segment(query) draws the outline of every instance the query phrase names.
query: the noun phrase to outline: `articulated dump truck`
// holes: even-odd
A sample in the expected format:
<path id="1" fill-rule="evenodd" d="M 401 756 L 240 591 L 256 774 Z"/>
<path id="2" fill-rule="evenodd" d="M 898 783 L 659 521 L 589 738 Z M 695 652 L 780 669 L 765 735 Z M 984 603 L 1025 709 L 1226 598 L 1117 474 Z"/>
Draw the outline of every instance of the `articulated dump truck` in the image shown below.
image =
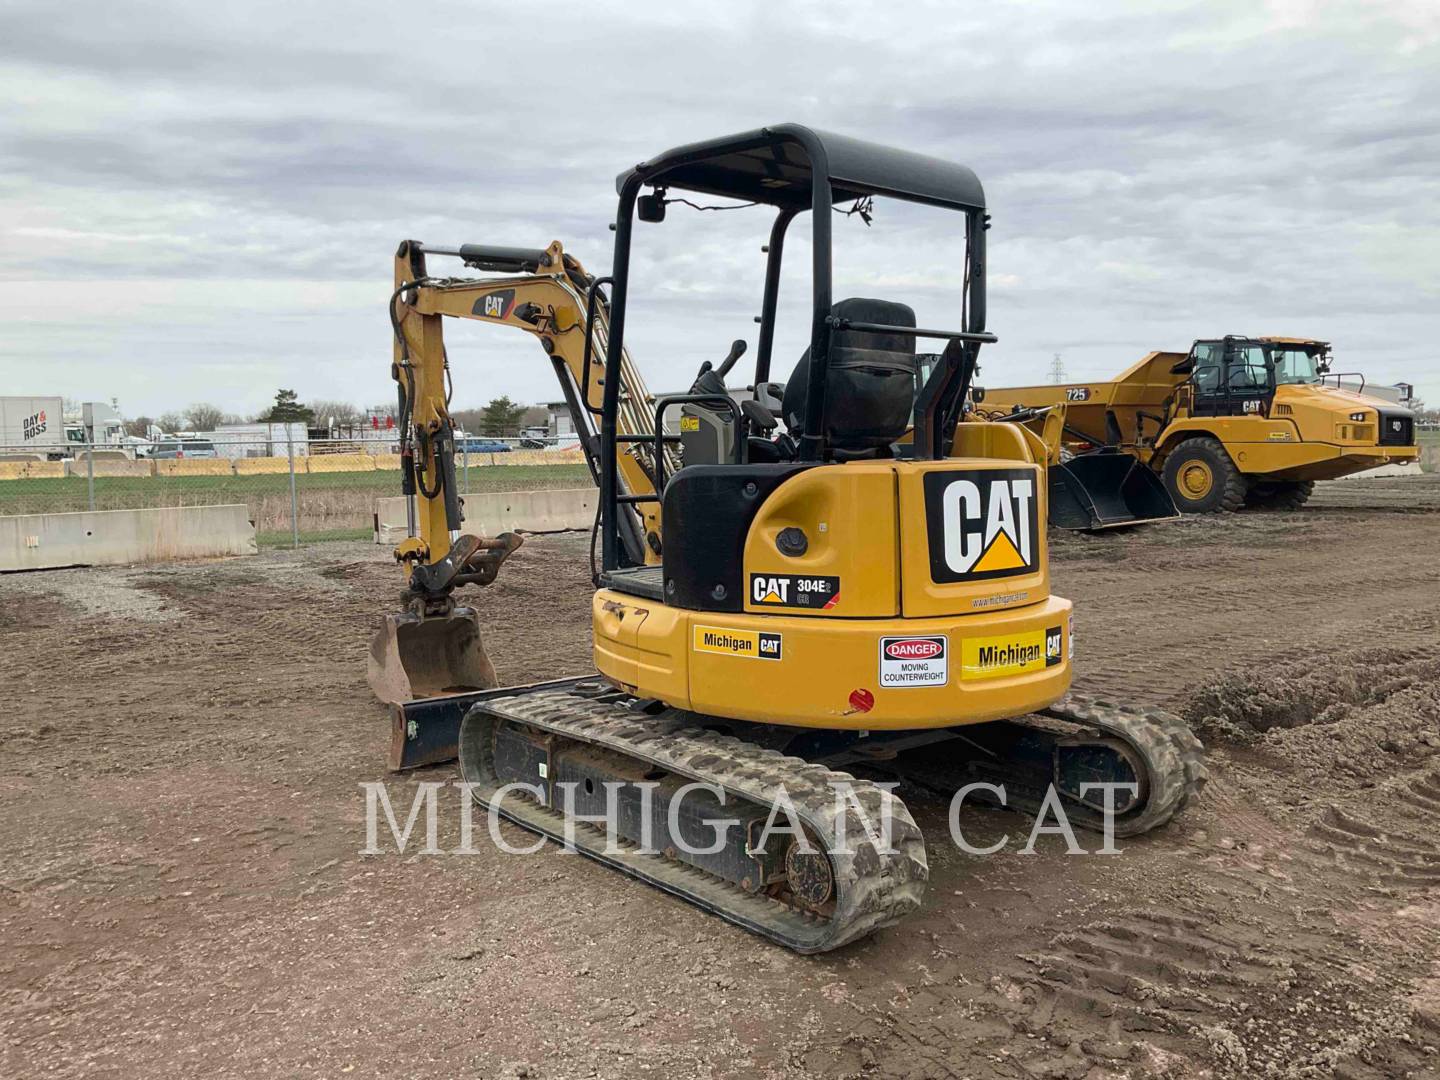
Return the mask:
<path id="1" fill-rule="evenodd" d="M 1314 339 L 1230 336 L 1196 341 L 1188 353 L 1153 351 L 1110 382 L 986 389 L 980 406 L 986 419 L 1016 419 L 1033 427 L 1049 425 L 1046 440 L 1059 464 L 1050 468 L 1051 522 L 1067 528 L 1098 528 L 1167 516 L 1155 501 L 1167 497 L 1181 513 L 1203 513 L 1254 507 L 1296 509 L 1308 499 L 1316 481 L 1341 477 L 1389 463 L 1407 463 L 1418 459 L 1413 412 L 1396 403 L 1364 394 L 1363 376 L 1331 374 L 1329 344 Z M 1131 462 L 1150 474 L 1143 480 L 1128 469 Z M 1117 477 L 1129 486 L 1128 502 L 1116 486 Z"/>

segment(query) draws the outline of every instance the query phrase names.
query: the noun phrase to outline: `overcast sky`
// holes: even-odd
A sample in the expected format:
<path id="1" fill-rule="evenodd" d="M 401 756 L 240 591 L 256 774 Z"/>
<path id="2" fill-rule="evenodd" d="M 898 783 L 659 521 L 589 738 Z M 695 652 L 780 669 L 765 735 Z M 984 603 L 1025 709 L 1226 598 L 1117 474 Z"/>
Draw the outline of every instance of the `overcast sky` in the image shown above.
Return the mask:
<path id="1" fill-rule="evenodd" d="M 0 3 L 0 391 L 109 400 L 133 417 L 209 400 L 235 413 L 259 410 L 280 386 L 363 406 L 393 400 L 386 304 L 399 239 L 543 246 L 557 238 L 595 274 L 609 272 L 615 173 L 674 144 L 790 120 L 962 161 L 980 174 L 992 209 L 990 327 L 1001 339 L 981 355 L 986 385 L 1045 381 L 1055 351 L 1073 379 L 1105 377 L 1154 348 L 1184 349 L 1197 336 L 1276 333 L 1332 339 L 1340 370 L 1363 370 L 1373 382 L 1411 381 L 1440 404 L 1440 12 L 1435 0 L 1364 3 L 959 3 L 483 4 L 16 2 Z M 733 337 L 754 338 L 769 212 L 699 214 L 674 208 L 664 227 L 640 226 L 629 343 L 653 390 L 683 389 L 701 360 L 720 358 Z M 925 324 L 957 325 L 959 216 L 881 202 L 872 227 L 837 218 L 837 292 L 910 301 Z M 550 365 L 527 334 L 469 324 L 447 326 L 459 407 L 504 394 L 530 402 L 557 397 Z M 803 268 L 797 258 L 777 350 L 777 375 L 804 346 Z"/>

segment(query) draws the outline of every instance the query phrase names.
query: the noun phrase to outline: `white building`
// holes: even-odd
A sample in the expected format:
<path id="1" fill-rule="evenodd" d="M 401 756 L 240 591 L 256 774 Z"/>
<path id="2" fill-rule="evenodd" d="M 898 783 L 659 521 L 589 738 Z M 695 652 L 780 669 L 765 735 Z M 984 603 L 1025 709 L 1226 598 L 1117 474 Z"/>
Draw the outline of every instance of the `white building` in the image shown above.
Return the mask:
<path id="1" fill-rule="evenodd" d="M 308 434 L 305 422 L 278 423 L 257 422 L 237 424 L 223 424 L 214 431 L 195 434 L 213 442 L 218 456 L 232 459 L 252 457 L 288 456 L 292 442 L 296 456 L 304 456 L 308 451 Z"/>

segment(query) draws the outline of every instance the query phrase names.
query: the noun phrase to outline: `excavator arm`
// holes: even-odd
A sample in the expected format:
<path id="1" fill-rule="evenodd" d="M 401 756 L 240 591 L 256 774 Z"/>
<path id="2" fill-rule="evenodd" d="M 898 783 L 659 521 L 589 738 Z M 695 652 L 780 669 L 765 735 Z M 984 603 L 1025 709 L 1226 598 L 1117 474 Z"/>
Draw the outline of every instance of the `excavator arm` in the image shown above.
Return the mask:
<path id="1" fill-rule="evenodd" d="M 449 370 L 443 336 L 443 319 L 453 317 L 512 327 L 534 336 L 552 363 L 593 476 L 598 474 L 598 430 L 608 335 L 608 303 L 602 290 L 607 279 L 594 280 L 557 240 L 544 250 L 472 245 L 443 249 L 406 241 L 396 254 L 392 315 L 395 328 L 394 369 L 402 405 L 402 439 L 408 399 L 415 481 L 411 492 L 406 470 L 406 493 L 417 496 L 416 533 L 396 556 L 437 563 L 448 552 L 449 534 L 459 527 L 448 512 L 445 495 L 453 486 L 437 491 L 432 477 L 445 472 L 444 447 L 453 445 L 453 426 L 447 407 Z M 628 443 L 619 460 L 620 480 L 636 511 L 622 527 L 632 563 L 659 562 L 660 506 L 654 499 L 652 399 L 628 355 L 622 358 L 619 430 Z M 469 268 L 521 275 L 483 278 L 431 277 L 426 255 L 458 256 Z M 669 460 L 666 471 L 673 471 L 679 462 Z"/>
<path id="2" fill-rule="evenodd" d="M 447 316 L 519 328 L 535 337 L 552 363 L 593 475 L 598 477 L 600 446 L 598 432 L 608 337 L 608 305 L 601 281 L 593 280 L 557 240 L 544 250 L 472 245 L 446 249 L 405 240 L 396 251 L 390 313 L 393 335 L 392 376 L 397 383 L 402 489 L 408 500 L 409 535 L 395 548 L 395 558 L 409 568 L 400 612 L 386 616 L 372 641 L 368 680 L 380 700 L 395 703 L 493 687 L 498 680 L 483 647 L 479 613 L 454 601 L 458 586 L 492 584 L 505 560 L 522 544 L 514 532 L 490 538 L 464 533 L 463 501 L 456 482 L 456 433 L 449 410 L 450 366 L 442 329 Z M 655 438 L 651 399 L 628 355 L 621 362 L 619 479 L 626 499 L 620 533 L 632 564 L 659 562 L 660 516 L 653 478 L 656 452 L 675 453 Z M 426 256 L 454 256 L 470 268 L 507 277 L 434 277 Z M 672 473 L 680 463 L 672 458 L 664 463 Z"/>

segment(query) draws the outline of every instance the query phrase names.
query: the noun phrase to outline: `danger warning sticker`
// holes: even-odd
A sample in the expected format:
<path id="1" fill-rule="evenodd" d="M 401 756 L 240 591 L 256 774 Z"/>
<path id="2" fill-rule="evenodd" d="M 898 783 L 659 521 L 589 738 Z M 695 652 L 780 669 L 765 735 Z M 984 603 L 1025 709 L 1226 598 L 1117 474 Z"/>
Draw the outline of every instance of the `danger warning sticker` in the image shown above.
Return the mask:
<path id="1" fill-rule="evenodd" d="M 948 683 L 948 638 L 943 635 L 884 637 L 880 639 L 879 680 L 881 687 L 894 688 L 943 686 Z"/>

